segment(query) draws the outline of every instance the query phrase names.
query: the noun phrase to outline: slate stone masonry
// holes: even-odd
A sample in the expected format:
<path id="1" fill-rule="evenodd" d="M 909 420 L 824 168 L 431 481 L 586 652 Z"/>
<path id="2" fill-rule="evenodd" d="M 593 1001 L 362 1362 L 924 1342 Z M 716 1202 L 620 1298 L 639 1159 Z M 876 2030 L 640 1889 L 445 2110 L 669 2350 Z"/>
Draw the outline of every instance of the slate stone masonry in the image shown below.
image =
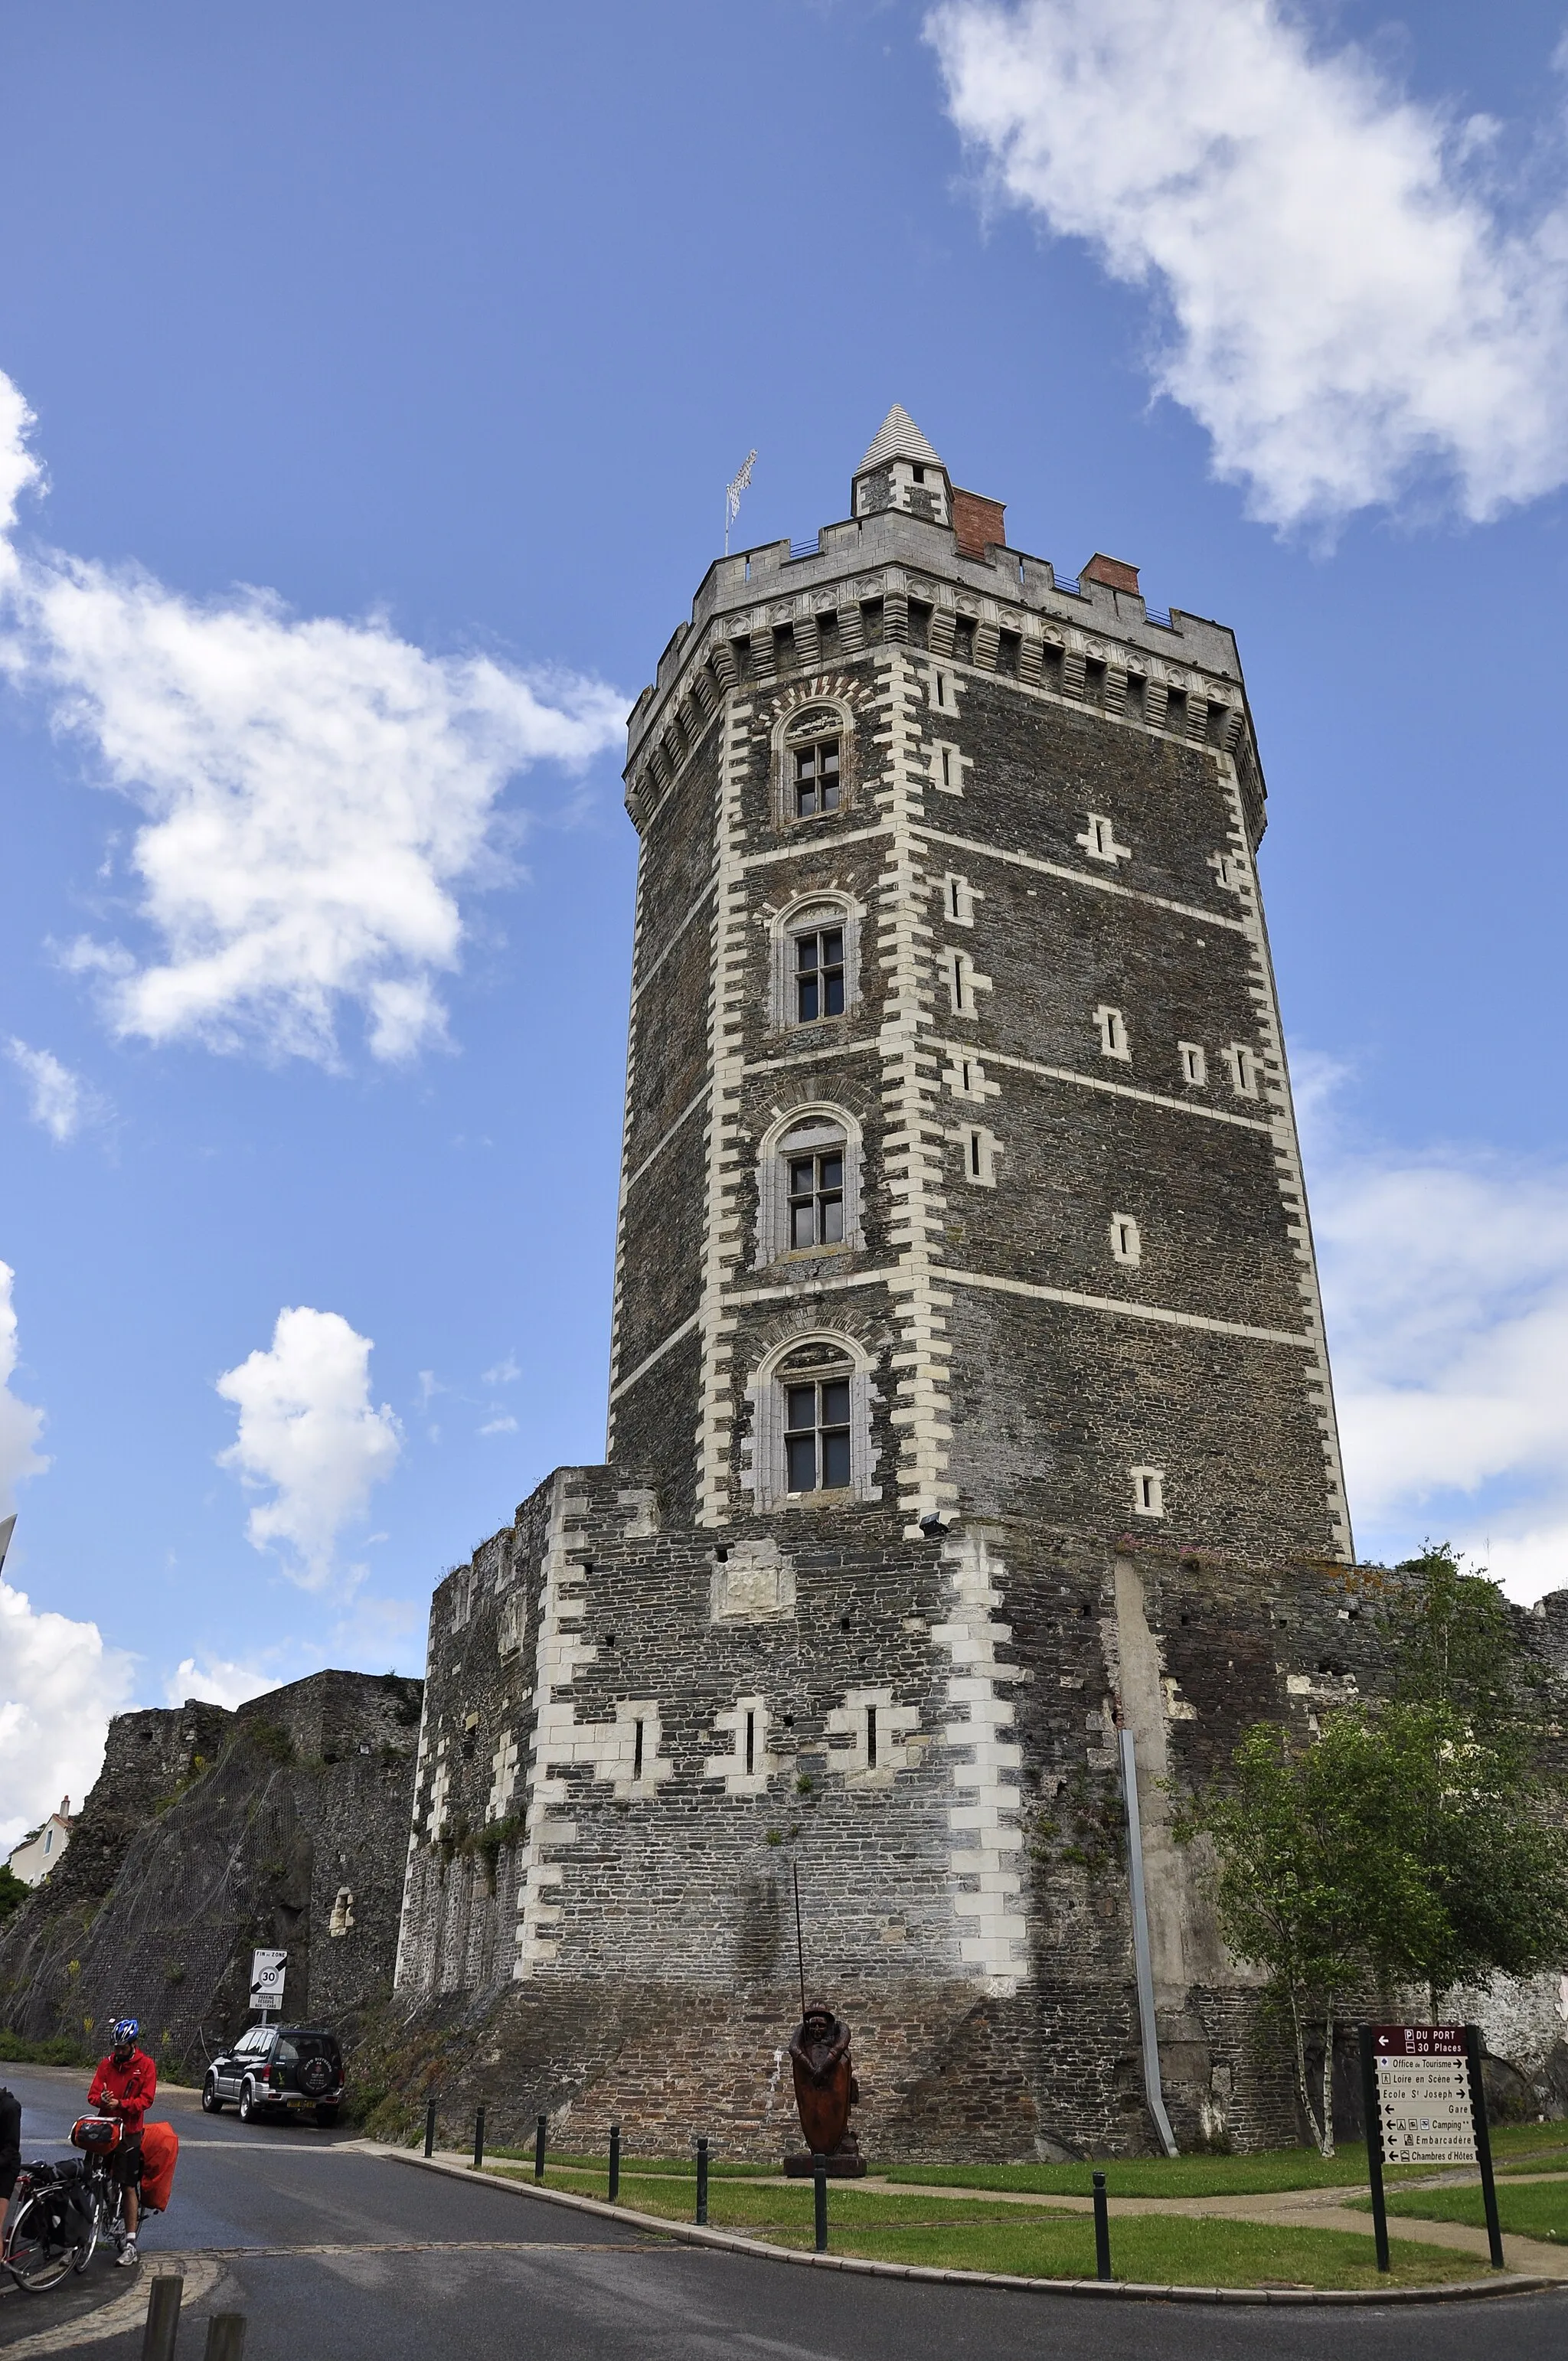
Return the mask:
<path id="1" fill-rule="evenodd" d="M 1209 1768 L 1259 1714 L 1304 1713 L 1357 1659 L 1351 1552 L 1312 1248 L 1255 866 L 1265 793 L 1233 635 L 1195 617 L 1150 618 L 1130 566 L 1101 557 L 1075 587 L 1003 543 L 1001 505 L 961 492 L 905 412 L 893 412 L 851 488 L 851 516 L 797 560 L 784 543 L 717 564 L 632 714 L 626 800 L 641 835 L 607 1465 L 558 1470 L 434 1597 L 398 1969 L 399 1996 L 443 2053 L 445 2085 L 519 2120 L 542 2105 L 580 2143 L 619 2118 L 629 2138 L 667 2144 L 699 2123 L 746 2153 L 772 2153 L 789 2114 L 780 2044 L 799 2004 L 793 1878 L 800 1876 L 808 1975 L 853 2021 L 871 2151 L 1006 2157 L 1148 2146 L 1128 1910 L 1119 1731 L 1137 1747 L 1165 2100 L 1183 2142 L 1293 2137 L 1294 2099 L 1170 1823 L 1167 1786 Z M 832 1493 L 784 1489 L 781 1357 L 803 1345 L 839 1356 L 853 1376 L 851 1482 Z M 860 1196 L 843 1240 L 804 1248 L 777 1231 L 779 1139 L 802 1118 L 839 1129 Z M 798 1022 L 795 939 L 826 925 L 843 937 L 845 1008 Z M 820 740 L 838 754 L 838 808 L 797 814 L 793 750 Z"/>

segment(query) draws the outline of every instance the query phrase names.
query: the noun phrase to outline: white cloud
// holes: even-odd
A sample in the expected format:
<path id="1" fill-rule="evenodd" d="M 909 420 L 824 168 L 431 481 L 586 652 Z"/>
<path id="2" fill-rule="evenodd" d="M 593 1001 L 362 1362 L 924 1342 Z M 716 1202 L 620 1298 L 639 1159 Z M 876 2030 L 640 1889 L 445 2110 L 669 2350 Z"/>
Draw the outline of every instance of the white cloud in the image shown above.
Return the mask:
<path id="1" fill-rule="evenodd" d="M 493 1367 L 482 1373 L 482 1382 L 491 1388 L 516 1382 L 522 1371 L 514 1353 L 509 1352 L 503 1359 Z"/>
<path id="2" fill-rule="evenodd" d="M 165 1684 L 165 1698 L 170 1707 L 178 1707 L 193 1698 L 232 1708 L 280 1685 L 280 1675 L 256 1663 L 192 1656 L 183 1658 Z"/>
<path id="3" fill-rule="evenodd" d="M 1306 1093 L 1313 1122 L 1309 1172 L 1350 1500 L 1362 1556 L 1409 1555 L 1427 1535 L 1448 1538 L 1488 1565 L 1517 1598 L 1568 1586 L 1568 1170 L 1451 1149 L 1403 1154 L 1347 1147 Z"/>
<path id="4" fill-rule="evenodd" d="M 543 759 L 576 770 L 620 738 L 627 699 L 601 683 L 568 674 L 521 673 L 485 656 L 433 656 L 400 638 L 384 619 L 300 618 L 262 590 L 199 604 L 134 567 L 113 568 L 58 553 L 31 554 L 0 544 L 0 667 L 49 702 L 58 727 L 84 744 L 103 782 L 125 794 L 140 816 L 127 859 L 151 950 L 85 939 L 65 950 L 66 964 L 93 979 L 119 1034 L 335 1061 L 343 1010 L 357 1009 L 377 1059 L 401 1060 L 444 1034 L 439 980 L 458 967 L 464 933 L 458 888 L 504 870 L 503 835 L 515 841 L 519 822 L 499 809 L 508 782 Z M 31 420 L 15 387 L 0 374 L 0 532 L 11 522 L 19 491 L 40 478 L 25 443 Z"/>
<path id="5" fill-rule="evenodd" d="M 371 1344 L 337 1313 L 300 1307 L 280 1311 L 269 1351 L 258 1350 L 217 1380 L 217 1391 L 240 1411 L 237 1439 L 220 1457 L 249 1487 L 271 1487 L 274 1498 L 250 1511 L 247 1532 L 256 1549 L 282 1544 L 286 1569 L 305 1588 L 320 1588 L 334 1577 L 336 1539 L 345 1526 L 364 1513 L 373 1487 L 391 1474 L 402 1447 L 400 1423 L 390 1408 L 372 1406 L 367 1376 Z"/>
<path id="6" fill-rule="evenodd" d="M 1464 121 L 1403 95 L 1354 47 L 1326 51 L 1274 0 L 949 0 L 927 17 L 955 124 L 981 158 L 994 196 L 1029 210 L 1052 233 L 1084 239 L 1113 278 L 1151 291 L 1164 326 L 1152 368 L 1157 387 L 1190 409 L 1212 436 L 1218 472 L 1246 486 L 1254 513 L 1280 524 L 1331 523 L 1435 470 L 1472 520 L 1557 488 L 1568 476 L 1568 206 L 1530 222 L 1510 217 L 1497 197 L 1497 124 Z"/>
<path id="7" fill-rule="evenodd" d="M 515 1416 L 504 1412 L 492 1417 L 477 1430 L 480 1436 L 518 1433 L 519 1422 Z"/>
<path id="8" fill-rule="evenodd" d="M 70 1142 L 85 1122 L 95 1120 L 102 1111 L 98 1097 L 82 1079 L 48 1050 L 33 1049 L 14 1036 L 7 1044 L 7 1055 L 28 1083 L 30 1116 L 60 1144 Z"/>
<path id="9" fill-rule="evenodd" d="M 9 1382 L 18 1361 L 17 1320 L 12 1299 L 15 1273 L 9 1265 L 0 1261 L 0 1518 L 7 1514 L 15 1505 L 15 1485 L 29 1477 L 43 1472 L 50 1463 L 37 1448 L 43 1426 L 45 1414 L 10 1391 Z"/>
<path id="10" fill-rule="evenodd" d="M 69 1795 L 77 1810 L 101 1769 L 107 1720 L 128 1702 L 134 1677 L 133 1658 L 105 1645 L 96 1624 L 34 1609 L 27 1594 L 0 1580 L 0 1836 L 1 1854 Z"/>

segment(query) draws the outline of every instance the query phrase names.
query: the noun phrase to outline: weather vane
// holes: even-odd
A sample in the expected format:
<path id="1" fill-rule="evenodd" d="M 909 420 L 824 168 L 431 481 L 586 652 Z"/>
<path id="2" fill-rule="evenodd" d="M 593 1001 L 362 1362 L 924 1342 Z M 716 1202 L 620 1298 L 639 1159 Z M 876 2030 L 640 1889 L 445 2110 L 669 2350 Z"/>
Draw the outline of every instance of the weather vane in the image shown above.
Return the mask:
<path id="1" fill-rule="evenodd" d="M 753 447 L 733 479 L 727 485 L 724 546 L 724 555 L 729 555 L 729 533 L 740 508 L 742 494 L 750 486 L 753 467 L 758 455 Z"/>

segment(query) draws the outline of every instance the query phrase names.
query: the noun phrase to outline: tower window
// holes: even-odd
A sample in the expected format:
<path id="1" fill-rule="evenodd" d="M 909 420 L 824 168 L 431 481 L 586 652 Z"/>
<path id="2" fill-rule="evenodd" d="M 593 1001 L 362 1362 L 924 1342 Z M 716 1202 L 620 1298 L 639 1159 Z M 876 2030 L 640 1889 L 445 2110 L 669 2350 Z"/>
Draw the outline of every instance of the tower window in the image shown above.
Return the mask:
<path id="1" fill-rule="evenodd" d="M 858 1127 L 837 1109 L 801 1110 L 793 1120 L 768 1134 L 762 1146 L 758 1172 L 758 1224 L 756 1262 L 759 1268 L 787 1254 L 829 1251 L 865 1244 L 860 1231 L 861 1148 Z"/>
<path id="2" fill-rule="evenodd" d="M 790 1380 L 785 1387 L 785 1467 L 787 1490 L 793 1494 L 849 1488 L 851 1481 L 850 1440 L 850 1375 L 846 1367 L 804 1381 Z"/>
<path id="3" fill-rule="evenodd" d="M 959 873 L 948 873 L 944 880 L 944 915 L 949 923 L 971 928 L 975 921 L 975 893 L 968 879 Z"/>
<path id="4" fill-rule="evenodd" d="M 793 749 L 793 784 L 795 818 L 805 818 L 837 812 L 840 806 L 840 756 L 839 738 L 833 737 Z"/>
<path id="5" fill-rule="evenodd" d="M 1204 1086 L 1208 1080 L 1206 1052 L 1201 1046 L 1188 1041 L 1178 1044 L 1182 1079 L 1186 1083 L 1196 1086 Z"/>
<path id="6" fill-rule="evenodd" d="M 1095 1020 L 1100 1031 L 1101 1052 L 1105 1056 L 1130 1061 L 1131 1054 L 1128 1031 L 1122 1011 L 1102 1005 L 1094 1011 Z"/>
<path id="7" fill-rule="evenodd" d="M 1148 1466 L 1135 1466 L 1130 1470 L 1133 1486 L 1133 1505 L 1135 1513 L 1152 1518 L 1163 1518 L 1166 1513 L 1163 1490 L 1164 1470 Z"/>
<path id="8" fill-rule="evenodd" d="M 1118 1263 L 1130 1267 L 1138 1267 L 1141 1263 L 1141 1236 L 1137 1223 L 1133 1217 L 1119 1213 L 1113 1213 L 1110 1224 L 1111 1242 L 1113 1257 Z"/>
<path id="9" fill-rule="evenodd" d="M 789 1240 L 792 1249 L 841 1244 L 845 1237 L 844 1158 L 842 1147 L 789 1159 Z"/>
<path id="10" fill-rule="evenodd" d="M 845 972 L 844 930 L 840 928 L 824 928 L 794 938 L 795 957 L 795 1021 L 805 1024 L 845 1012 Z"/>
<path id="11" fill-rule="evenodd" d="M 962 1154 L 963 1177 L 970 1185 L 992 1188 L 997 1185 L 996 1159 L 1003 1151 L 1003 1143 L 983 1126 L 965 1126 L 956 1134 Z"/>
<path id="12" fill-rule="evenodd" d="M 1113 821 L 1106 816 L 1090 813 L 1086 829 L 1074 840 L 1083 849 L 1090 859 L 1113 865 L 1131 857 L 1131 848 L 1117 841 Z"/>
<path id="13" fill-rule="evenodd" d="M 972 766 L 972 758 L 965 757 L 953 742 L 937 740 L 930 742 L 927 760 L 930 777 L 933 785 L 941 791 L 956 796 L 963 795 L 963 774 L 966 764 Z"/>
<path id="14" fill-rule="evenodd" d="M 1234 1089 L 1238 1095 L 1255 1099 L 1258 1093 L 1258 1060 L 1255 1052 L 1245 1044 L 1232 1044 L 1224 1054 L 1230 1069 Z"/>
<path id="15" fill-rule="evenodd" d="M 743 1450 L 741 1481 L 755 1496 L 758 1509 L 839 1505 L 849 1500 L 871 1501 L 882 1497 L 872 1480 L 873 1459 L 871 1427 L 873 1383 L 859 1347 L 846 1338 L 829 1334 L 808 1337 L 766 1363 L 749 1392 L 755 1410 L 749 1454 Z"/>

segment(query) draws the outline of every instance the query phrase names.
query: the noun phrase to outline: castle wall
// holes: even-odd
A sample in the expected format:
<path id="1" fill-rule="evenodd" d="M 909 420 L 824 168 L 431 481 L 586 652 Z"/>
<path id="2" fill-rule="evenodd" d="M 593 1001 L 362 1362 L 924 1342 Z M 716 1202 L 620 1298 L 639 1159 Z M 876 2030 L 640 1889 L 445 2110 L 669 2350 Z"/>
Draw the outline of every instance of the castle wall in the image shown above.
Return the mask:
<path id="1" fill-rule="evenodd" d="M 1254 1982 L 1223 1955 L 1193 1865 L 1170 1839 L 1163 1780 L 1202 1777 L 1255 1719 L 1341 1695 L 1365 1643 L 1332 1564 L 1264 1569 L 1213 1554 L 1101 1548 L 1032 1520 L 981 1521 L 930 1541 L 906 1542 L 896 1512 L 848 1511 L 737 1538 L 669 1521 L 652 1488 L 614 1466 L 559 1470 L 435 1597 L 398 1978 L 407 2033 L 450 2105 L 477 2094 L 523 2132 L 544 2106 L 559 2140 L 591 2141 L 619 2120 L 628 2139 L 678 2147 L 699 2126 L 744 2154 L 772 2154 L 790 2113 L 777 2054 L 799 2007 L 792 1876 L 799 1872 L 807 1976 L 854 2022 L 868 2142 L 887 2153 L 1011 2156 L 1147 2147 L 1115 1730 L 1133 1728 L 1138 1750 L 1168 2106 L 1185 2146 L 1222 2135 L 1247 2147 L 1295 2136 L 1295 2101 L 1275 2042 L 1259 2034 Z M 877 1763 L 869 1762 L 867 1707 L 878 1709 Z M 671 2028 L 701 2026 L 696 2053 Z"/>

